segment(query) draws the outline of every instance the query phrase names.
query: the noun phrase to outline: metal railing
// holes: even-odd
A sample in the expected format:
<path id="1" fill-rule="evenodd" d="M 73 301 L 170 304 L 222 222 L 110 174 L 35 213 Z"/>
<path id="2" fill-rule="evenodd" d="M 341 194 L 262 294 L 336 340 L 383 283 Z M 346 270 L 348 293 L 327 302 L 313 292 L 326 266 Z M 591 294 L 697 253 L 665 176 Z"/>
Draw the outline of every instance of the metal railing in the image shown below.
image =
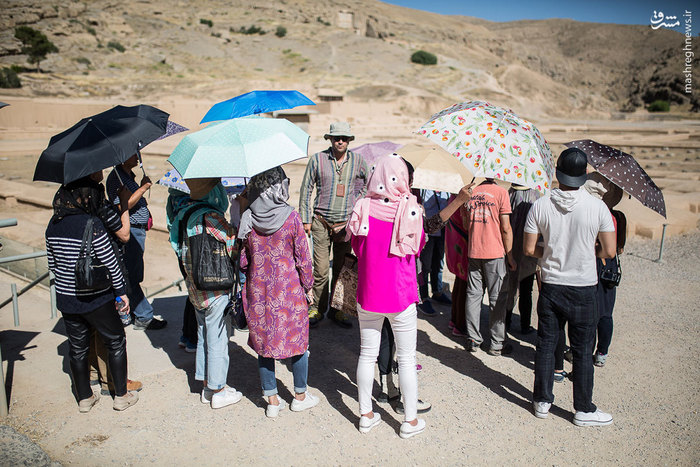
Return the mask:
<path id="1" fill-rule="evenodd" d="M 51 319 L 55 318 L 57 314 L 56 309 L 56 301 L 54 277 L 49 270 L 24 287 L 18 292 L 16 283 L 11 283 L 11 297 L 0 303 L 0 308 L 2 308 L 11 302 L 13 303 L 13 309 L 14 325 L 19 327 L 19 314 L 18 297 L 20 296 L 47 278 L 49 278 L 49 284 L 51 303 Z M 0 349 L 0 417 L 4 417 L 8 415 L 8 404 L 5 385 L 4 371 L 1 365 L 2 359 L 2 354 Z M 36 252 L 0 258 L 0 265 L 29 259 L 33 259 L 46 256 L 46 250 Z M 16 226 L 18 221 L 14 218 L 0 220 L 0 228 L 5 227 Z"/>

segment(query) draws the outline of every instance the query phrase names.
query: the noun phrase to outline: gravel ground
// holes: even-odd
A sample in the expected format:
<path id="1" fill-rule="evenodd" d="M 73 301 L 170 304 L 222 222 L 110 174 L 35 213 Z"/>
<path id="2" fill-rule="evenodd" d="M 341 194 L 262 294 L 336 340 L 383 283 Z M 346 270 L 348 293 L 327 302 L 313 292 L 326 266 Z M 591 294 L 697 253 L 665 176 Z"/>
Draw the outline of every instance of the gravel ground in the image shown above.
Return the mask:
<path id="1" fill-rule="evenodd" d="M 419 376 L 420 397 L 434 405 L 426 415 L 427 431 L 409 440 L 400 440 L 398 431 L 402 418 L 386 403 L 375 406 L 385 422 L 366 436 L 357 432 L 357 394 L 355 372 L 359 342 L 357 324 L 348 332 L 325 320 L 311 333 L 310 390 L 321 397 L 321 404 L 306 413 L 283 412 L 277 420 L 265 419 L 255 357 L 246 344 L 247 335 L 236 333 L 230 347 L 229 384 L 244 392 L 244 399 L 234 406 L 214 411 L 198 402 L 199 385 L 193 381 L 194 357 L 177 348 L 182 297 L 159 310 L 171 320 L 168 328 L 145 335 L 128 330 L 131 376 L 145 383 L 138 405 L 122 413 L 114 412 L 106 397 L 87 415 L 79 414 L 71 392 L 64 355 L 67 349 L 60 324 L 34 338 L 37 348 L 23 351 L 23 360 L 15 361 L 11 411 L 7 423 L 39 444 L 51 457 L 66 465 L 163 465 L 235 463 L 241 465 L 425 465 L 504 464 L 527 465 L 699 465 L 700 459 L 699 393 L 700 373 L 696 361 L 700 339 L 698 320 L 700 232 L 667 238 L 663 261 L 657 264 L 658 241 L 631 239 L 622 258 L 623 278 L 615 311 L 615 332 L 607 365 L 597 369 L 593 401 L 615 417 L 612 427 L 580 428 L 573 425 L 572 383 L 554 384 L 555 402 L 548 420 L 536 419 L 531 411 L 535 335 L 511 335 L 515 353 L 508 357 L 492 357 L 483 352 L 466 353 L 463 340 L 448 333 L 449 307 L 437 304 L 440 316 L 419 319 L 418 360 L 424 366 Z M 278 367 L 280 396 L 291 401 L 292 374 L 281 363 Z M 151 372 L 142 368 L 146 359 L 154 361 Z M 42 377 L 43 389 L 39 391 L 32 377 Z"/>

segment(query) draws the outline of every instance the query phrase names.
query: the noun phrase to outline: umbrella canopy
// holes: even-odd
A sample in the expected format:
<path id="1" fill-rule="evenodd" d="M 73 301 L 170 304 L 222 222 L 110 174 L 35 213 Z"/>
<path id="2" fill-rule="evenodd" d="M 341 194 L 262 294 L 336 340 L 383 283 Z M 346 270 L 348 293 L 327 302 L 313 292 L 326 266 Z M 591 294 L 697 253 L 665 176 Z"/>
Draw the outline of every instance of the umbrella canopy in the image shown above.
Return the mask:
<path id="1" fill-rule="evenodd" d="M 474 178 L 473 174 L 455 157 L 439 147 L 431 146 L 422 146 L 415 144 L 408 144 L 396 152 L 413 165 L 415 170 L 414 174 L 413 187 L 453 193 L 457 193 L 460 189 Z"/>
<path id="2" fill-rule="evenodd" d="M 368 165 L 373 164 L 377 157 L 390 154 L 396 151 L 402 145 L 389 141 L 382 141 L 384 142 L 368 143 L 350 149 L 352 152 L 360 154 L 364 158 Z"/>
<path id="3" fill-rule="evenodd" d="M 191 191 L 180 174 L 176 169 L 171 169 L 170 171 L 166 172 L 164 176 L 159 179 L 157 183 L 169 188 L 173 188 L 186 193 Z M 243 177 L 228 177 L 222 179 L 221 182 L 228 192 L 240 192 L 247 183 L 248 179 Z"/>
<path id="4" fill-rule="evenodd" d="M 142 148 L 165 133 L 169 114 L 146 104 L 131 107 L 118 106 L 96 115 L 83 119 L 72 127 L 52 137 L 47 148 L 42 152 L 36 167 L 33 181 L 40 180 L 65 184 L 106 168 L 121 164 Z"/>
<path id="5" fill-rule="evenodd" d="M 2 108 L 6 106 L 9 106 L 9 104 L 4 102 L 0 102 L 0 108 Z"/>
<path id="6" fill-rule="evenodd" d="M 452 154 L 476 176 L 498 179 L 524 185 L 544 193 L 549 190 L 555 169 L 554 159 L 548 144 L 536 127 L 528 121 L 516 116 L 512 111 L 504 109 L 483 101 L 469 101 L 451 106 L 434 115 L 417 131 Z"/>
<path id="7" fill-rule="evenodd" d="M 181 132 L 189 131 L 189 129 L 172 121 L 168 120 L 167 122 L 166 129 L 165 133 L 161 136 L 156 139 L 161 140 Z"/>
<path id="8" fill-rule="evenodd" d="M 222 120 L 226 120 L 246 116 L 279 110 L 290 109 L 298 106 L 307 105 L 315 105 L 315 103 L 298 91 L 292 90 L 277 91 L 271 90 L 263 91 L 252 91 L 216 104 L 208 111 L 200 123 Z"/>
<path id="9" fill-rule="evenodd" d="M 603 176 L 632 196 L 639 200 L 643 204 L 666 218 L 666 209 L 663 194 L 661 190 L 639 164 L 632 155 L 625 153 L 618 149 L 587 139 L 565 143 L 565 147 L 581 149 L 587 156 L 588 162 Z"/>
<path id="10" fill-rule="evenodd" d="M 250 177 L 269 169 L 307 156 L 309 135 L 288 120 L 254 117 L 226 121 L 212 124 L 201 130 L 185 136 L 167 160 L 185 179 L 215 177 Z"/>

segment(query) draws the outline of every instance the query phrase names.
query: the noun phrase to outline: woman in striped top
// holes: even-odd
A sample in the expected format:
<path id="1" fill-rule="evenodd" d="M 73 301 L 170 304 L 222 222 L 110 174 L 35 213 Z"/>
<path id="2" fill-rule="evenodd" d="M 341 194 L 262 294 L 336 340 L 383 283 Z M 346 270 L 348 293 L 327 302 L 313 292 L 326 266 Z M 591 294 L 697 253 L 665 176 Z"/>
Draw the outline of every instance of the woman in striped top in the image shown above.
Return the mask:
<path id="1" fill-rule="evenodd" d="M 62 313 L 70 347 L 69 355 L 71 371 L 79 402 L 79 412 L 88 412 L 99 398 L 99 393 L 93 394 L 89 381 L 89 363 L 88 354 L 91 328 L 99 333 L 109 352 L 109 364 L 115 388 L 114 410 L 123 410 L 136 403 L 139 394 L 127 392 L 127 364 L 125 331 L 115 308 L 115 297 L 119 296 L 128 305 L 125 282 L 118 256 L 110 241 L 108 231 L 120 231 L 121 221 L 117 213 L 106 203 L 101 171 L 58 188 L 53 202 L 54 214 L 50 221 L 45 234 L 49 268 L 55 276 L 57 307 Z M 92 253 L 108 269 L 112 285 L 101 290 L 83 291 L 76 288 L 75 266 L 78 258 L 86 225 L 92 217 L 93 221 Z"/>

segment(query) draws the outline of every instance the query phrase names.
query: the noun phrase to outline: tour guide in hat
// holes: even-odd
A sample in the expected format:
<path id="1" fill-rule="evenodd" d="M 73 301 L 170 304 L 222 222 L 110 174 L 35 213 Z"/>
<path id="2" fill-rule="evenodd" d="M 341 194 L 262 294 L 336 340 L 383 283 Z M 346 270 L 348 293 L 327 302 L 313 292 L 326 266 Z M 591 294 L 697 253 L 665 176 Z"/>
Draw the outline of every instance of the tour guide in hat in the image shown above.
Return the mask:
<path id="1" fill-rule="evenodd" d="M 331 290 L 344 264 L 345 254 L 351 251 L 350 241 L 345 241 L 345 226 L 356 200 L 364 196 L 369 175 L 369 170 L 362 156 L 348 150 L 349 142 L 355 139 L 347 122 L 331 123 L 329 132 L 324 135 L 324 139 L 332 141 L 328 149 L 311 155 L 300 188 L 299 210 L 305 231 L 312 234 L 313 248 L 313 270 L 314 276 L 313 301 L 309 309 L 310 326 L 314 327 L 322 318 L 328 307 L 329 296 L 328 275 L 331 248 L 333 252 L 333 271 L 331 283 Z M 330 309 L 329 316 L 334 322 L 345 328 L 351 327 L 349 320 L 341 311 Z M 312 208 L 311 197 L 315 186 L 316 194 Z"/>

